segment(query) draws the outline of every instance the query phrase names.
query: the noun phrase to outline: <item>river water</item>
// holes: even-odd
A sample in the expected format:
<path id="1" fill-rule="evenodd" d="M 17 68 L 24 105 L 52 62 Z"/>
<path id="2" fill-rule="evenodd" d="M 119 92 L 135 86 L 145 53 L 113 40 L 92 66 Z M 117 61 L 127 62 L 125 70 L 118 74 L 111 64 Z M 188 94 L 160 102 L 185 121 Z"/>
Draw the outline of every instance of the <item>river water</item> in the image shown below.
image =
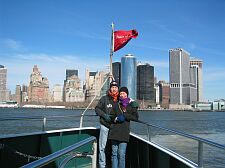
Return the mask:
<path id="1" fill-rule="evenodd" d="M 147 123 L 157 125 L 168 128 L 173 129 L 195 136 L 209 140 L 220 144 L 225 145 L 225 112 L 189 112 L 179 111 L 175 112 L 171 111 L 139 111 L 139 119 Z M 45 130 L 59 129 L 64 128 L 79 127 L 80 116 L 84 110 L 49 109 L 28 109 L 22 108 L 14 109 L 0 108 L 0 135 L 3 135 L 19 133 L 24 133 L 36 131 L 40 131 L 43 126 L 43 117 L 46 117 L 46 126 Z M 197 163 L 198 146 L 198 142 L 193 140 L 188 139 L 175 134 L 160 130 L 154 127 L 150 127 L 151 141 L 164 146 L 188 158 Z M 203 148 L 204 164 L 204 168 L 225 168 L 225 151 L 221 149 L 217 149 L 204 144 Z M 83 126 L 99 126 L 98 117 L 93 115 L 96 113 L 92 110 L 88 110 L 85 114 Z M 147 139 L 147 128 L 144 124 L 132 122 L 131 125 L 131 131 Z M 26 120 L 18 120 L 18 119 L 26 117 Z M 37 117 L 34 119 L 30 120 L 30 117 Z M 11 117 L 11 121 L 7 119 Z"/>

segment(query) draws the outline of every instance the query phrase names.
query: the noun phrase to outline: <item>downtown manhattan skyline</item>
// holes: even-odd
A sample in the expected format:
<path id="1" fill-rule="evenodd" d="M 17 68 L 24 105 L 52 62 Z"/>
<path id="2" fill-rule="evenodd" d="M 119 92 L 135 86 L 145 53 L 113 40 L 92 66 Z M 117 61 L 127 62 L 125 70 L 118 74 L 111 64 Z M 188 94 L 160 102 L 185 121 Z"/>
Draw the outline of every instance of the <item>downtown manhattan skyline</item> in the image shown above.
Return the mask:
<path id="1" fill-rule="evenodd" d="M 114 52 L 113 58 L 113 62 L 120 61 L 122 56 L 130 53 L 134 55 L 138 61 L 154 66 L 157 80 L 162 80 L 169 81 L 169 49 L 181 47 L 190 53 L 190 56 L 203 60 L 203 96 L 205 101 L 224 98 L 225 89 L 223 85 L 225 81 L 225 50 L 224 46 L 225 42 L 225 14 L 223 10 L 225 6 L 225 1 L 221 0 L 190 0 L 152 1 L 120 1 L 106 2 L 98 0 L 94 1 L 74 1 L 70 0 L 66 1 L 59 0 L 57 1 L 49 0 L 45 1 L 25 0 L 0 0 L 0 64 L 5 66 L 8 69 L 7 84 L 8 89 L 14 92 L 16 85 L 28 84 L 33 65 L 37 65 L 43 76 L 49 79 L 50 88 L 57 83 L 63 85 L 66 69 L 79 69 L 79 77 L 83 81 L 85 77 L 85 67 L 92 71 L 106 70 L 109 63 L 111 32 L 111 23 L 114 22 L 115 26 L 115 30 L 127 30 L 136 29 L 139 34 L 137 38 L 130 41 L 125 47 L 118 51 Z"/>

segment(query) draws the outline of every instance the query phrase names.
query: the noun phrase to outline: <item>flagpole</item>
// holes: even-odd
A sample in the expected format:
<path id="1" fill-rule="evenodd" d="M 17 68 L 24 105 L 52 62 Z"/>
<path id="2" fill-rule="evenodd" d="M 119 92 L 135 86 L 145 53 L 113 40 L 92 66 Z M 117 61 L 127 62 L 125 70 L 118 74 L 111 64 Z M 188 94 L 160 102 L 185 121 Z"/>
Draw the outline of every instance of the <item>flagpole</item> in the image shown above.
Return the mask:
<path id="1" fill-rule="evenodd" d="M 112 31 L 111 38 L 111 42 L 110 57 L 110 78 L 111 76 L 110 82 L 113 78 L 112 67 L 112 60 L 114 49 L 114 25 L 113 21 L 111 25 Z"/>

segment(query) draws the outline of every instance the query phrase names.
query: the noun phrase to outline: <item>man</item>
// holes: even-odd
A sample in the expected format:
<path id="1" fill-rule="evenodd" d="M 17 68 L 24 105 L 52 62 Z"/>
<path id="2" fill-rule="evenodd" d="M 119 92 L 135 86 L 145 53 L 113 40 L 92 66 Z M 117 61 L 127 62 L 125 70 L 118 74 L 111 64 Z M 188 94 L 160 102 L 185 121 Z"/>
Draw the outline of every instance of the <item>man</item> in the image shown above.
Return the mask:
<path id="1" fill-rule="evenodd" d="M 108 136 L 109 128 L 111 123 L 111 119 L 110 115 L 117 104 L 118 102 L 118 97 L 119 95 L 118 88 L 119 90 L 118 85 L 116 81 L 112 81 L 110 84 L 110 88 L 107 95 L 103 96 L 99 101 L 95 109 L 96 114 L 100 117 L 100 126 L 99 145 L 99 167 L 101 168 L 105 168 L 106 164 L 105 148 L 106 146 Z"/>

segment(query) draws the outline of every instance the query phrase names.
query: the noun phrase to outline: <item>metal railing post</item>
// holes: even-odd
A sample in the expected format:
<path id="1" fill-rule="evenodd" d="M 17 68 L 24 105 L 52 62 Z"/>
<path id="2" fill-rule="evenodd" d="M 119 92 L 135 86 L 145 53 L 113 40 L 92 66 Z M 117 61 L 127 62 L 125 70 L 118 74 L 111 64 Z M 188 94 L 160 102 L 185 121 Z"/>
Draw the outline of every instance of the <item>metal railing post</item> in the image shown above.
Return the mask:
<path id="1" fill-rule="evenodd" d="M 46 116 L 45 118 L 44 116 L 43 121 L 42 131 L 45 131 L 46 121 Z"/>
<path id="2" fill-rule="evenodd" d="M 97 143 L 96 139 L 93 143 L 93 150 L 92 163 L 92 168 L 96 168 L 97 164 Z"/>
<path id="3" fill-rule="evenodd" d="M 82 113 L 80 120 L 80 128 L 84 127 L 83 126 L 83 117 L 84 115 Z"/>
<path id="4" fill-rule="evenodd" d="M 198 167 L 203 168 L 203 142 L 199 141 L 198 142 Z"/>
<path id="5" fill-rule="evenodd" d="M 149 124 L 148 126 L 147 124 L 147 140 L 150 141 L 151 141 L 150 128 Z"/>

